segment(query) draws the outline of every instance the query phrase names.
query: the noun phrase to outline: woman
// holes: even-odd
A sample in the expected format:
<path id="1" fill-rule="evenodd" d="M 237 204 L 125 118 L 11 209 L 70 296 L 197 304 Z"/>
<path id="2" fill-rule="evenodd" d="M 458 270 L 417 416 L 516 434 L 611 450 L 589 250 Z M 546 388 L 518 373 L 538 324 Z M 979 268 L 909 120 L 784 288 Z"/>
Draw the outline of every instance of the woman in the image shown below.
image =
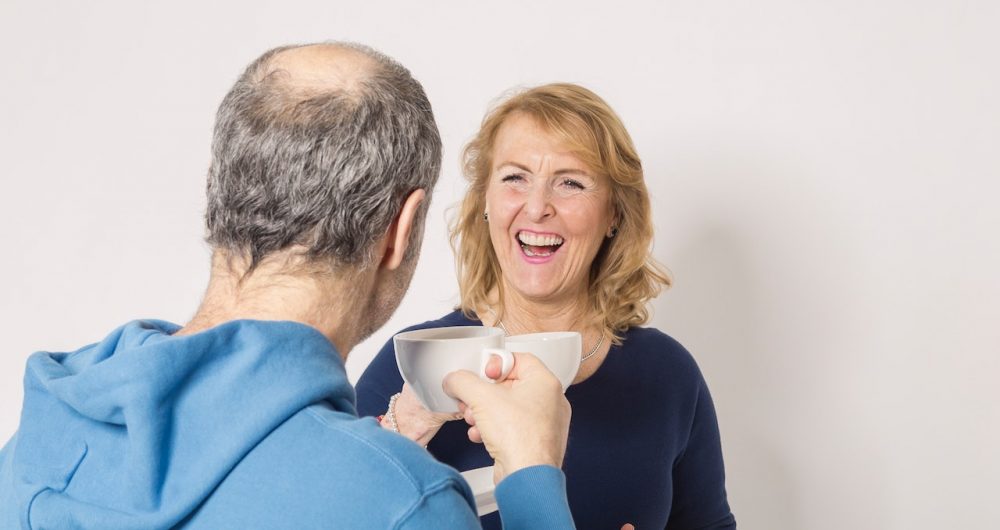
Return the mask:
<path id="1" fill-rule="evenodd" d="M 656 329 L 639 327 L 649 319 L 646 305 L 670 280 L 649 254 L 653 236 L 649 199 L 639 159 L 621 120 L 603 100 L 589 90 L 570 84 L 551 84 L 524 91 L 504 101 L 487 115 L 480 130 L 464 151 L 464 171 L 471 185 L 453 227 L 452 240 L 457 256 L 461 303 L 457 311 L 411 328 L 480 325 L 500 327 L 510 335 L 545 331 L 576 330 L 583 335 L 582 367 L 566 394 L 574 410 L 564 467 L 571 510 L 579 528 L 619 528 L 630 523 L 639 528 L 736 528 L 726 498 L 718 425 L 708 389 L 692 357 L 677 342 Z M 381 422 L 424 445 L 440 460 L 463 471 L 493 464 L 484 448 L 467 439 L 467 425 L 453 417 L 425 411 L 398 374 L 391 340 L 372 362 L 357 384 L 359 412 L 363 415 L 388 415 Z M 497 514 L 483 517 L 485 528 L 500 528 Z"/>

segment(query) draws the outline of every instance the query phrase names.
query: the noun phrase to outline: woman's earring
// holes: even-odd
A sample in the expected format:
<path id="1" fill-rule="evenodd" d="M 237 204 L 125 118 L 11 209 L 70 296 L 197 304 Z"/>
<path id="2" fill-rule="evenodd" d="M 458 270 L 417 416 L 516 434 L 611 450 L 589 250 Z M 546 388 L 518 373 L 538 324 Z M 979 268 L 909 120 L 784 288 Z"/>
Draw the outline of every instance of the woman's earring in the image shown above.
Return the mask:
<path id="1" fill-rule="evenodd" d="M 483 215 L 483 220 L 484 222 L 488 222 L 489 221 L 488 212 L 484 212 Z"/>
<path id="2" fill-rule="evenodd" d="M 612 226 L 609 230 L 607 238 L 613 238 L 617 235 L 618 231 L 618 227 Z"/>

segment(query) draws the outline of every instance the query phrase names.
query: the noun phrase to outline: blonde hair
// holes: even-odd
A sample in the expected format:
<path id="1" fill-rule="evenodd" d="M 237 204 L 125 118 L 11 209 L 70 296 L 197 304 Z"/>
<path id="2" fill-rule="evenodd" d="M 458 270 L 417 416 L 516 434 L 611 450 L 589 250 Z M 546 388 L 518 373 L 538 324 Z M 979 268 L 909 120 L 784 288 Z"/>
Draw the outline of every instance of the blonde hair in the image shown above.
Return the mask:
<path id="1" fill-rule="evenodd" d="M 503 317 L 503 298 L 500 266 L 489 236 L 488 225 L 483 220 L 485 194 L 492 168 L 492 152 L 499 130 L 508 117 L 516 113 L 528 115 L 549 132 L 557 137 L 592 170 L 608 177 L 611 182 L 611 203 L 617 234 L 605 240 L 591 267 L 588 292 L 589 307 L 585 322 L 602 326 L 605 334 L 620 345 L 621 334 L 630 327 L 647 322 L 649 317 L 647 302 L 672 284 L 668 273 L 650 254 L 653 235 L 651 209 L 640 160 L 629 135 L 619 118 L 606 102 L 590 90 L 574 84 L 555 83 L 524 90 L 506 98 L 487 113 L 477 134 L 465 147 L 462 157 L 464 175 L 470 186 L 451 224 L 451 245 L 455 252 L 461 299 L 459 307 L 470 318 L 477 308 L 489 307 L 489 294 L 495 287 L 500 293 L 498 319 Z"/>

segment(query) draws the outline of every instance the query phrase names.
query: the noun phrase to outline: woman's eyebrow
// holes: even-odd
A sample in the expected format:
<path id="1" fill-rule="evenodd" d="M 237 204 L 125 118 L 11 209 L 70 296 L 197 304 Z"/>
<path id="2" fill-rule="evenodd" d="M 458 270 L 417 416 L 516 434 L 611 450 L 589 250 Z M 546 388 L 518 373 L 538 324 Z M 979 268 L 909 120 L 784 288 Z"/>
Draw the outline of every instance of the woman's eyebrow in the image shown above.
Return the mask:
<path id="1" fill-rule="evenodd" d="M 555 175 L 559 176 L 568 175 L 576 175 L 588 177 L 591 177 L 591 174 L 586 171 L 586 170 L 574 168 L 568 168 L 564 169 L 556 170 Z"/>
<path id="2" fill-rule="evenodd" d="M 499 169 L 504 167 L 511 166 L 522 170 L 531 173 L 532 171 L 526 166 L 516 162 L 511 161 L 507 161 L 495 166 Z"/>
<path id="3" fill-rule="evenodd" d="M 558 176 L 571 175 L 577 175 L 589 177 L 593 176 L 584 169 L 574 168 L 565 168 L 554 171 L 554 175 Z M 524 165 L 513 161 L 507 161 L 498 165 L 497 169 L 509 166 L 514 167 L 529 173 L 534 173 L 531 169 Z"/>

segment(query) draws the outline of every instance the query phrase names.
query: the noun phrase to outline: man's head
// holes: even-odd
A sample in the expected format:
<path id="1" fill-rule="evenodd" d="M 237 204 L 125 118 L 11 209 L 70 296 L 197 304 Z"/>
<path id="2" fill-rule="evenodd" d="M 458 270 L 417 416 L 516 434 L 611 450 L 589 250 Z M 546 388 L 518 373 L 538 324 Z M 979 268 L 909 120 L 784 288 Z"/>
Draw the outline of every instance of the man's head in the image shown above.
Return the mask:
<path id="1" fill-rule="evenodd" d="M 269 50 L 250 65 L 224 99 L 218 111 L 208 180 L 207 237 L 215 252 L 240 259 L 249 275 L 270 256 L 293 251 L 315 271 L 356 271 L 384 265 L 380 245 L 417 189 L 431 193 L 440 171 L 441 141 L 428 100 L 421 86 L 402 65 L 373 49 L 348 42 L 284 47 Z M 391 313 L 408 285 L 420 244 L 426 202 L 418 199 L 405 253 L 394 274 L 371 295 L 372 310 Z M 389 315 L 371 315 L 377 328 Z"/>
<path id="2" fill-rule="evenodd" d="M 325 261 L 334 266 L 372 266 L 374 245 L 398 213 L 407 195 L 417 189 L 432 190 L 440 171 L 441 143 L 429 102 L 421 86 L 403 66 L 379 52 L 357 44 L 333 43 L 279 48 L 268 51 L 250 65 L 224 99 L 218 111 L 208 180 L 207 237 L 213 248 L 249 258 L 252 269 L 269 254 L 296 246 L 304 247 L 310 260 Z"/>

